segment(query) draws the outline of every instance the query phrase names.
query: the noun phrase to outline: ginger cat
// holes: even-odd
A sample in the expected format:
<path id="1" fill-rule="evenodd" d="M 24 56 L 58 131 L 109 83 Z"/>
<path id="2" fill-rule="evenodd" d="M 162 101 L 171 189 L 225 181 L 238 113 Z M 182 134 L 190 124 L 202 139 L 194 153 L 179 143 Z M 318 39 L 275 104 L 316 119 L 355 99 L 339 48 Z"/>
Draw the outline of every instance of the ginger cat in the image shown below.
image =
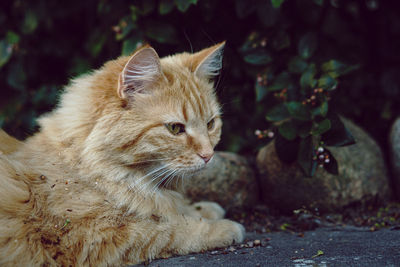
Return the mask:
<path id="1" fill-rule="evenodd" d="M 217 101 L 211 80 L 221 70 L 224 42 L 194 54 L 184 53 L 160 59 L 152 47 L 141 48 L 130 57 L 121 57 L 116 60 L 108 62 L 100 69 L 76 79 L 66 87 L 56 110 L 39 118 L 40 132 L 24 142 L 18 142 L 4 133 L 0 133 L 0 266 L 120 266 L 126 264 L 134 264 L 162 257 L 191 253 L 229 245 L 235 242 L 242 242 L 245 231 L 240 224 L 223 218 L 224 210 L 216 203 L 202 202 L 191 205 L 176 190 L 182 178 L 204 168 L 212 158 L 215 146 L 220 138 L 221 128 L 220 107 Z"/>

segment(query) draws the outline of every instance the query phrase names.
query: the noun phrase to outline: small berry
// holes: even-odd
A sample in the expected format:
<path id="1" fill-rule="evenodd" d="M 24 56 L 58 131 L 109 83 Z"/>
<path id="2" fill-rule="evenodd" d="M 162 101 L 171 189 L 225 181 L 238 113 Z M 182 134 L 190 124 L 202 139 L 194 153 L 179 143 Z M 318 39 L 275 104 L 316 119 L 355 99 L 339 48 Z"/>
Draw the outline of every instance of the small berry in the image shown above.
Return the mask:
<path id="1" fill-rule="evenodd" d="M 261 134 L 261 132 L 258 128 L 256 131 L 255 129 L 255 135 L 257 136 Z"/>
<path id="2" fill-rule="evenodd" d="M 324 160 L 325 158 L 326 157 L 322 154 L 321 154 L 317 157 L 321 160 Z"/>
<path id="3" fill-rule="evenodd" d="M 260 44 L 261 44 L 262 47 L 265 47 L 267 43 L 266 39 L 263 39 Z"/>
<path id="4" fill-rule="evenodd" d="M 329 157 L 328 159 L 327 157 L 324 162 L 327 163 L 331 162 L 330 161 Z"/>
<path id="5" fill-rule="evenodd" d="M 318 150 L 316 150 L 320 153 L 324 152 L 324 148 L 322 147 L 318 147 Z"/>
<path id="6" fill-rule="evenodd" d="M 273 138 L 274 136 L 274 132 L 270 131 L 269 133 L 268 131 L 268 136 L 269 138 Z"/>

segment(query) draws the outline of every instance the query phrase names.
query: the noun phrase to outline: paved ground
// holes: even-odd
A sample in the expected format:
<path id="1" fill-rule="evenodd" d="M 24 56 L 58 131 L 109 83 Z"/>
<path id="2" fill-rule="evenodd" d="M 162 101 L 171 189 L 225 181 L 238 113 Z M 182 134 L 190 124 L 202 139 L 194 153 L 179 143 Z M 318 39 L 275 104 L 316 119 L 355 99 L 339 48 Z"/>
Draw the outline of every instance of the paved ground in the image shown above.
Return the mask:
<path id="1" fill-rule="evenodd" d="M 336 227 L 334 228 L 319 228 L 313 231 L 305 232 L 303 236 L 297 233 L 277 232 L 259 235 L 252 233 L 248 233 L 244 245 L 232 247 L 222 250 L 217 250 L 199 254 L 194 254 L 153 261 L 148 266 L 154 267 L 159 266 L 169 266 L 173 267 L 188 266 L 194 267 L 199 266 L 221 266 L 225 267 L 248 266 L 366 266 L 400 266 L 400 230 L 383 229 L 372 233 L 368 228 L 345 227 Z M 254 243 L 254 240 L 260 240 L 262 244 Z"/>

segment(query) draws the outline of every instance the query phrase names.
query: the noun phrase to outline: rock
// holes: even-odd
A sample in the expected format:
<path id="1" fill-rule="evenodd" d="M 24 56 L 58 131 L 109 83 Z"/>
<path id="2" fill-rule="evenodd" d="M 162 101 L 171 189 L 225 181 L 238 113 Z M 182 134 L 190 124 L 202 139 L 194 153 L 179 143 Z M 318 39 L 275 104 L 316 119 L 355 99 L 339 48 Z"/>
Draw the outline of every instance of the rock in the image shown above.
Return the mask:
<path id="1" fill-rule="evenodd" d="M 304 206 L 310 208 L 317 208 L 320 210 L 336 210 L 354 202 L 361 201 L 366 201 L 377 197 L 381 199 L 387 199 L 390 195 L 388 183 L 387 173 L 381 150 L 374 140 L 360 128 L 348 120 L 341 119 L 353 135 L 357 143 L 353 145 L 339 148 L 333 147 L 328 148 L 337 160 L 339 167 L 339 175 L 337 176 L 330 174 L 323 169 L 318 168 L 313 177 L 306 177 L 297 163 L 290 164 L 284 163 L 279 160 L 275 150 L 273 141 L 260 150 L 257 156 L 257 165 L 260 175 L 260 181 L 263 201 L 274 206 L 284 212 L 291 212 Z"/>
<path id="2" fill-rule="evenodd" d="M 248 163 L 246 159 L 236 154 L 228 152 L 216 152 L 213 159 L 205 169 L 191 178 L 185 180 L 184 185 L 186 195 L 195 202 L 205 200 L 210 201 L 214 201 L 220 204 L 224 209 L 228 210 L 232 208 L 245 207 L 250 206 L 257 202 L 258 198 L 258 188 L 254 172 Z"/>
<path id="3" fill-rule="evenodd" d="M 390 145 L 391 158 L 391 163 L 393 178 L 394 189 L 398 199 L 400 196 L 400 118 L 398 118 L 394 123 L 391 130 L 389 139 Z"/>

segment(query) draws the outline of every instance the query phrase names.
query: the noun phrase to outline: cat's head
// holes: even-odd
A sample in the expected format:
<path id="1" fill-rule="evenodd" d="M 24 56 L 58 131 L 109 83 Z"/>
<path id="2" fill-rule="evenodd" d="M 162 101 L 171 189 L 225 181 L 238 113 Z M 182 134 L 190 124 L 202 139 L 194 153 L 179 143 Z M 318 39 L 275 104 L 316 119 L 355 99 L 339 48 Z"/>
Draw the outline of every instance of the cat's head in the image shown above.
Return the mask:
<path id="1" fill-rule="evenodd" d="M 134 53 L 126 62 L 118 77 L 116 92 L 121 104 L 119 109 L 107 111 L 101 122 L 97 123 L 96 129 L 108 129 L 102 138 L 103 145 L 110 158 L 119 165 L 132 169 L 143 168 L 148 172 L 155 172 L 148 177 L 183 175 L 187 173 L 192 173 L 204 167 L 213 159 L 214 149 L 220 138 L 222 125 L 220 107 L 216 98 L 213 79 L 219 74 L 222 64 L 222 54 L 225 43 L 221 43 L 193 54 L 186 53 L 178 54 L 160 59 L 154 49 L 150 47 L 143 48 Z"/>

